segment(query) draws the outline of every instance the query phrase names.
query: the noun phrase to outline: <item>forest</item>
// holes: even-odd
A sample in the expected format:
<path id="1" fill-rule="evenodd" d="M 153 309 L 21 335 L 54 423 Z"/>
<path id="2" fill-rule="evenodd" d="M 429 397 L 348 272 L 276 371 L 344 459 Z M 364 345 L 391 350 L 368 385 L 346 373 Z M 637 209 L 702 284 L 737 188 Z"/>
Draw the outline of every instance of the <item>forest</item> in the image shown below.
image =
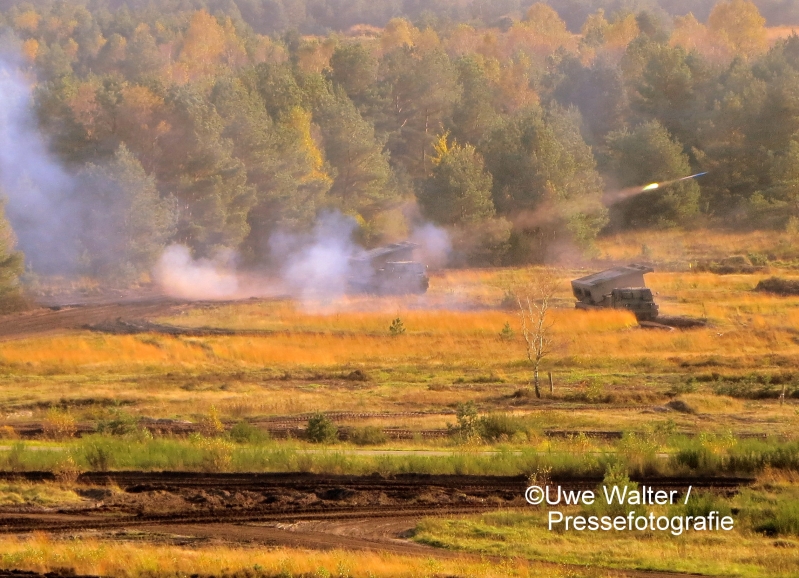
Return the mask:
<path id="1" fill-rule="evenodd" d="M 645 3 L 563 1 L 555 5 L 508 2 L 288 0 L 0 2 L 2 113 L 0 120 L 0 182 L 6 217 L 0 216 L 0 296 L 13 292 L 25 267 L 36 274 L 76 274 L 129 282 L 145 276 L 168 244 L 182 244 L 198 259 L 232 251 L 245 267 L 265 267 L 273 260 L 275 233 L 310 231 L 321 214 L 345 214 L 362 247 L 405 238 L 418 224 L 432 223 L 447 230 L 453 242 L 453 265 L 497 265 L 547 262 L 568 256 L 591 257 L 596 236 L 633 228 L 799 229 L 799 36 L 789 33 L 771 39 L 767 25 L 791 24 L 792 5 L 743 1 Z M 624 190 L 701 173 L 705 176 L 630 196 Z"/>

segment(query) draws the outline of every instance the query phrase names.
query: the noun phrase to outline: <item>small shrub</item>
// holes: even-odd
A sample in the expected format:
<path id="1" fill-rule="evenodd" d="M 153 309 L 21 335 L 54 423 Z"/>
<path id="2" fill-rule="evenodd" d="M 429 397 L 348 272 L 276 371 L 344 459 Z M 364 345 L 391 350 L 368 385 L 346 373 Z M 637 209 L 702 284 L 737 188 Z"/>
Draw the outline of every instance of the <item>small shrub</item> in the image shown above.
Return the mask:
<path id="1" fill-rule="evenodd" d="M 369 445 L 379 445 L 385 443 L 388 438 L 381 428 L 373 426 L 365 426 L 367 427 L 355 428 L 354 427 L 350 435 L 350 440 L 355 444 L 360 446 Z"/>
<path id="2" fill-rule="evenodd" d="M 26 467 L 24 458 L 26 446 L 25 446 L 24 442 L 18 441 L 13 444 L 10 451 L 6 454 L 3 466 L 5 470 L 17 472 L 26 470 Z"/>
<path id="3" fill-rule="evenodd" d="M 697 389 L 696 385 L 697 381 L 693 376 L 688 378 L 685 382 L 681 383 L 677 383 L 673 384 L 666 394 L 671 397 L 675 397 L 679 395 L 691 393 L 695 393 Z"/>
<path id="4" fill-rule="evenodd" d="M 456 415 L 457 425 L 447 424 L 448 433 L 452 436 L 459 437 L 463 442 L 480 441 L 479 424 L 479 420 L 477 410 L 473 402 L 470 401 L 465 403 L 458 403 L 456 410 Z"/>
<path id="5" fill-rule="evenodd" d="M 398 336 L 404 334 L 406 330 L 403 323 L 399 317 L 394 319 L 389 327 L 389 331 L 392 336 Z"/>
<path id="6" fill-rule="evenodd" d="M 507 310 L 516 310 L 519 308 L 517 295 L 514 292 L 509 290 L 505 290 L 503 296 L 502 300 L 500 301 L 499 308 Z"/>
<path id="7" fill-rule="evenodd" d="M 720 377 L 715 382 L 713 388 L 714 394 L 743 399 L 778 399 L 784 389 L 786 397 L 791 398 L 799 397 L 799 385 L 793 374 L 759 375 L 757 373 L 744 376 L 736 377 L 732 376 Z"/>
<path id="8" fill-rule="evenodd" d="M 682 413 L 692 414 L 696 413 L 694 409 L 687 403 L 682 400 L 676 399 L 668 402 L 666 406 L 675 411 Z"/>
<path id="9" fill-rule="evenodd" d="M 48 411 L 45 419 L 43 423 L 43 429 L 45 437 L 56 440 L 59 440 L 73 437 L 77 431 L 77 427 L 76 422 L 73 416 L 67 412 L 63 412 L 55 408 L 48 409 Z"/>
<path id="10" fill-rule="evenodd" d="M 81 472 L 75 461 L 71 455 L 68 455 L 64 458 L 63 458 L 57 462 L 53 470 L 56 478 L 59 482 L 66 484 L 74 484 Z"/>
<path id="11" fill-rule="evenodd" d="M 224 431 L 224 426 L 219 417 L 215 406 L 212 405 L 207 415 L 202 416 L 199 422 L 198 427 L 200 432 L 203 436 L 210 437 L 216 436 L 220 434 Z"/>
<path id="12" fill-rule="evenodd" d="M 86 462 L 93 471 L 103 472 L 107 471 L 112 467 L 113 461 L 113 452 L 109 447 L 98 440 L 93 440 L 86 443 L 83 448 L 84 457 Z"/>
<path id="13" fill-rule="evenodd" d="M 105 434 L 122 436 L 132 434 L 136 432 L 138 428 L 138 421 L 135 416 L 122 412 L 116 412 L 114 416 L 108 420 L 103 420 L 98 423 L 97 429 L 98 433 Z"/>
<path id="14" fill-rule="evenodd" d="M 513 438 L 516 433 L 526 431 L 525 423 L 519 418 L 506 414 L 494 413 L 480 418 L 477 425 L 480 436 L 487 441 L 509 440 Z"/>
<path id="15" fill-rule="evenodd" d="M 231 439 L 238 443 L 262 443 L 269 440 L 269 433 L 243 420 L 233 426 L 229 433 Z"/>
<path id="16" fill-rule="evenodd" d="M 16 432 L 13 427 L 9 425 L 4 426 L 0 427 L 0 439 L 7 440 L 14 440 L 20 438 Z"/>
<path id="17" fill-rule="evenodd" d="M 586 400 L 592 403 L 599 403 L 606 400 L 604 384 L 597 380 L 593 380 L 587 385 L 586 392 Z"/>
<path id="18" fill-rule="evenodd" d="M 344 376 L 344 380 L 353 381 L 365 382 L 369 380 L 368 376 L 362 369 L 357 369 Z"/>
<path id="19" fill-rule="evenodd" d="M 513 330 L 511 327 L 509 322 L 506 322 L 499 334 L 500 338 L 504 341 L 511 341 L 515 335 Z"/>
<path id="20" fill-rule="evenodd" d="M 232 462 L 233 452 L 234 448 L 232 444 L 225 440 L 217 438 L 202 438 L 197 442 L 199 448 L 203 451 L 203 455 L 201 463 L 202 470 L 209 473 L 224 472 L 228 471 Z"/>
<path id="21" fill-rule="evenodd" d="M 669 419 L 664 422 L 661 422 L 655 425 L 653 429 L 653 435 L 657 438 L 663 441 L 677 433 L 677 424 L 673 419 Z"/>
<path id="22" fill-rule="evenodd" d="M 603 481 L 601 486 L 597 488 L 596 493 L 597 498 L 592 505 L 583 506 L 583 510 L 585 514 L 600 516 L 609 516 L 613 517 L 627 514 L 630 507 L 625 504 L 619 504 L 616 499 L 612 504 L 608 504 L 605 499 L 603 485 L 610 493 L 615 485 L 623 492 L 623 488 L 627 488 L 629 492 L 634 490 L 638 490 L 638 484 L 629 479 L 627 467 L 622 462 L 616 462 L 607 464 Z M 644 507 L 639 506 L 635 508 L 637 515 L 646 515 Z"/>
<path id="23" fill-rule="evenodd" d="M 710 492 L 698 492 L 688 498 L 688 503 L 682 506 L 685 516 L 708 516 L 711 511 L 718 512 L 720 517 L 731 515 L 731 507 L 723 498 Z"/>
<path id="24" fill-rule="evenodd" d="M 321 413 L 317 413 L 308 420 L 306 431 L 306 436 L 308 440 L 314 443 L 332 443 L 338 440 L 338 429 L 332 421 L 325 415 Z"/>
<path id="25" fill-rule="evenodd" d="M 538 465 L 534 471 L 529 475 L 527 480 L 528 486 L 536 485 L 543 488 L 551 483 L 552 466 L 548 466 Z"/>
<path id="26" fill-rule="evenodd" d="M 791 295 L 799 295 L 799 281 L 795 280 L 790 280 L 777 277 L 771 277 L 771 278 L 759 281 L 754 290 L 760 292 L 766 292 L 784 296 Z"/>
<path id="27" fill-rule="evenodd" d="M 747 257 L 754 266 L 767 266 L 769 261 L 768 256 L 764 254 L 760 253 L 748 253 Z"/>
<path id="28" fill-rule="evenodd" d="M 763 533 L 769 536 L 788 535 L 799 536 L 799 501 L 787 501 L 779 504 L 779 507 L 767 512 L 765 519 L 759 523 L 754 527 L 755 531 Z"/>
<path id="29" fill-rule="evenodd" d="M 707 446 L 693 442 L 688 446 L 680 448 L 671 458 L 676 465 L 686 467 L 691 470 L 713 470 L 717 462 L 713 453 Z"/>

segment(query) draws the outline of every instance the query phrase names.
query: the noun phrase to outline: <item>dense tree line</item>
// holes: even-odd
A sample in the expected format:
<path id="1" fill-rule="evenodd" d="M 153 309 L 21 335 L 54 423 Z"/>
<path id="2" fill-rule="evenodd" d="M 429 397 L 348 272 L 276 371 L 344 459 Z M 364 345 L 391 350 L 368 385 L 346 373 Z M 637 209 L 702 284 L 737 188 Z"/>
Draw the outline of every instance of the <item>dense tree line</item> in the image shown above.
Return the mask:
<path id="1" fill-rule="evenodd" d="M 557 5 L 490 2 L 365 3 L 340 1 L 109 2 L 0 2 L 0 18 L 21 53 L 25 72 L 35 85 L 35 113 L 52 149 L 79 183 L 73 195 L 88 208 L 74 239 L 83 273 L 133 278 L 148 270 L 167 242 L 185 243 L 197 257 L 235 248 L 250 265 L 269 262 L 269 238 L 277 229 L 309 230 L 318 214 L 336 209 L 357 221 L 360 241 L 367 246 L 407 235 L 416 220 L 429 219 L 450 229 L 461 263 L 492 264 L 539 261 L 566 251 L 589 252 L 599 232 L 633 227 L 714 226 L 797 228 L 799 211 L 799 36 L 790 36 L 769 46 L 763 16 L 749 0 L 722 0 L 706 11 L 706 24 L 681 11 L 677 3 L 631 10 L 617 6 L 565 1 Z M 708 170 L 702 181 L 686 181 L 607 205 L 605 193 L 680 177 Z M 0 233 L 0 260 L 9 272 L 20 266 L 7 233 Z M 562 14 L 582 13 L 580 24 Z M 408 18 L 392 17 L 398 5 Z"/>

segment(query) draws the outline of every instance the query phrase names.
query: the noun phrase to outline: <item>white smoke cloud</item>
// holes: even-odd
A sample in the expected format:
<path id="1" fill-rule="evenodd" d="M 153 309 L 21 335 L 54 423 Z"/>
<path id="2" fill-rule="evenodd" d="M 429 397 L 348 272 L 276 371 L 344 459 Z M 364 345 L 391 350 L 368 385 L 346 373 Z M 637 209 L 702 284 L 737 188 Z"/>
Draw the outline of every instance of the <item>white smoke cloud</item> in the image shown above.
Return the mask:
<path id="1" fill-rule="evenodd" d="M 15 41 L 6 34 L 0 38 L 0 187 L 7 198 L 6 213 L 28 263 L 41 272 L 69 272 L 76 261 L 76 207 L 72 197 L 75 185 L 73 177 L 67 173 L 48 149 L 37 128 L 33 107 L 30 83 L 21 72 L 20 64 L 9 45 Z"/>
<path id="2" fill-rule="evenodd" d="M 237 271 L 235 253 L 231 251 L 220 255 L 213 259 L 193 259 L 187 246 L 173 245 L 167 248 L 153 271 L 154 279 L 168 295 L 191 300 L 215 300 L 284 295 L 294 298 L 307 310 L 329 310 L 341 304 L 341 299 L 354 290 L 369 284 L 375 272 L 365 257 L 366 251 L 353 241 L 353 235 L 357 228 L 355 220 L 338 212 L 330 212 L 321 215 L 310 233 L 299 233 L 283 230 L 272 234 L 268 243 L 273 265 L 270 271 Z M 432 268 L 442 267 L 446 264 L 451 248 L 449 237 L 445 230 L 430 224 L 424 224 L 415 228 L 410 237 L 411 242 L 415 243 L 414 258 Z"/>
<path id="3" fill-rule="evenodd" d="M 155 267 L 153 273 L 156 281 L 169 296 L 192 300 L 214 300 L 234 298 L 238 296 L 240 289 L 239 278 L 235 270 L 235 261 L 230 254 L 221 255 L 214 259 L 193 259 L 189 249 L 178 244 L 167 247 Z"/>
<path id="4" fill-rule="evenodd" d="M 353 259 L 364 252 L 353 242 L 352 237 L 357 227 L 355 220 L 335 211 L 320 216 L 311 233 L 305 235 L 282 231 L 273 234 L 269 241 L 269 246 L 272 257 L 278 264 L 280 277 L 288 293 L 304 303 L 315 301 L 327 301 L 339 298 L 347 292 L 349 280 L 353 272 Z"/>
<path id="5" fill-rule="evenodd" d="M 447 265 L 452 248 L 450 237 L 446 230 L 431 223 L 425 223 L 413 229 L 412 233 L 410 236 L 410 241 L 418 245 L 414 252 L 414 258 L 420 261 L 432 269 L 439 269 Z"/>

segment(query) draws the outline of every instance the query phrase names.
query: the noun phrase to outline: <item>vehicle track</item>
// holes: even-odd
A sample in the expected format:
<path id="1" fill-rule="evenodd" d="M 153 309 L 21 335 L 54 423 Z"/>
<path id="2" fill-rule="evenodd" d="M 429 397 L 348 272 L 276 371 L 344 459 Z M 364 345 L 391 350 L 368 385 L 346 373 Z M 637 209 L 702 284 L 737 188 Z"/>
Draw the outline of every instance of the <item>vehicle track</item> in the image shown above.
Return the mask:
<path id="1" fill-rule="evenodd" d="M 115 484 L 128 496 L 182 496 L 188 500 L 183 508 L 176 511 L 149 513 L 137 509 L 134 501 L 129 509 L 98 507 L 75 511 L 0 513 L 0 533 L 13 534 L 44 531 L 62 534 L 132 531 L 158 542 L 160 536 L 188 536 L 233 542 L 279 545 L 303 548 L 369 550 L 412 556 L 486 559 L 474 555 L 431 547 L 403 539 L 421 518 L 429 516 L 454 516 L 494 510 L 528 508 L 522 496 L 528 480 L 523 476 L 485 476 L 405 474 L 388 477 L 328 475 L 301 473 L 274 474 L 165 472 L 87 472 L 77 478 L 77 491 Z M 735 491 L 740 485 L 751 483 L 749 478 L 652 477 L 635 479 L 657 488 L 685 491 L 688 485 L 725 492 Z M 224 504 L 205 508 L 192 501 L 192 496 L 206 493 L 233 496 L 250 492 L 268 498 L 246 507 Z M 554 476 L 552 482 L 567 489 L 592 488 L 601 482 L 601 476 L 565 477 Z M 671 578 L 692 576 L 680 573 L 603 570 L 601 575 L 616 576 Z M 55 479 L 50 472 L 25 472 L 20 474 L 5 473 L 1 476 L 35 482 Z M 286 495 L 314 495 L 322 498 L 310 503 L 285 503 L 273 498 L 281 492 Z M 452 501 L 419 503 L 418 499 L 426 494 L 429 499 L 441 496 Z M 562 568 L 566 566 L 544 562 L 532 561 L 536 564 Z M 356 495 L 354 503 L 345 503 L 351 493 Z M 387 502 L 374 503 L 374 496 Z M 567 566 L 576 570 L 585 567 Z"/>
<path id="2" fill-rule="evenodd" d="M 301 473 L 224 473 L 115 471 L 111 472 L 85 472 L 76 479 L 78 484 L 96 486 L 113 484 L 130 493 L 173 488 L 209 488 L 230 490 L 299 489 L 312 489 L 336 487 L 344 487 L 355 490 L 396 489 L 423 490 L 431 487 L 457 489 L 472 488 L 495 492 L 524 489 L 527 484 L 526 476 L 493 476 L 442 474 L 399 474 L 391 476 L 383 476 L 376 474 L 366 476 Z M 728 476 L 717 477 L 671 476 L 640 476 L 633 475 L 630 480 L 665 489 L 684 489 L 690 485 L 698 489 L 733 490 L 753 482 L 753 478 Z M 573 476 L 553 475 L 550 482 L 571 489 L 594 488 L 603 480 L 602 476 Z M 0 472 L 0 479 L 12 479 L 30 481 L 55 481 L 55 475 L 50 472 Z"/>
<path id="3" fill-rule="evenodd" d="M 88 325 L 111 321 L 122 318 L 141 318 L 165 316 L 175 313 L 179 309 L 188 305 L 185 301 L 181 302 L 165 297 L 161 297 L 140 301 L 119 302 L 95 304 L 55 306 L 0 316 L 0 341 L 23 338 L 36 335 L 83 328 Z"/>

